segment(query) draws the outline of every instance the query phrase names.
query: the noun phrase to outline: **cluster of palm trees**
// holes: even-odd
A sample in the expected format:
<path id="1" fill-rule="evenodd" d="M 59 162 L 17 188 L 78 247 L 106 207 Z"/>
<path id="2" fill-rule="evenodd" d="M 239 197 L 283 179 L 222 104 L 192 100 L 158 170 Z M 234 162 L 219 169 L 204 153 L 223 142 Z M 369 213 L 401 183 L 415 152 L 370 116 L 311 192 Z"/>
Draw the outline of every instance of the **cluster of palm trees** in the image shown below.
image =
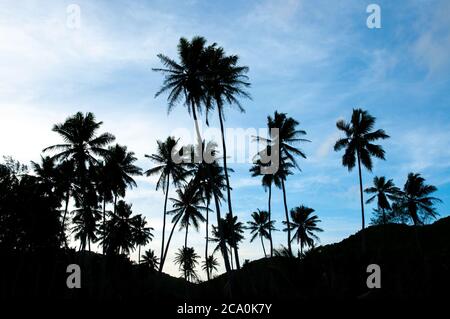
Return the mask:
<path id="1" fill-rule="evenodd" d="M 365 203 L 372 203 L 377 197 L 377 209 L 375 209 L 375 217 L 372 221 L 373 224 L 384 224 L 388 222 L 408 222 L 409 218 L 414 225 L 422 224 L 431 218 L 436 218 L 437 213 L 433 205 L 441 200 L 430 195 L 438 189 L 434 186 L 425 184 L 425 179 L 418 173 L 409 173 L 402 191 L 396 187 L 392 179 L 387 180 L 384 176 L 374 178 L 372 187 L 366 188 L 363 193 L 362 166 L 371 172 L 373 167 L 372 157 L 385 160 L 385 152 L 381 145 L 373 143 L 378 140 L 390 138 L 382 129 L 373 130 L 376 119 L 365 110 L 359 109 L 353 109 L 350 123 L 340 119 L 336 124 L 339 130 L 344 132 L 345 136 L 341 138 L 335 143 L 334 150 L 339 151 L 344 149 L 344 154 L 342 158 L 342 165 L 347 167 L 350 172 L 357 164 L 358 168 L 362 222 L 362 229 L 365 229 L 364 192 L 372 195 Z"/>
<path id="2" fill-rule="evenodd" d="M 74 237 L 80 243 L 79 250 L 91 250 L 91 243 L 99 242 L 105 254 L 126 254 L 138 247 L 140 255 L 140 247 L 147 244 L 153 237 L 152 228 L 148 226 L 145 218 L 141 215 L 133 215 L 131 204 L 118 199 L 124 197 L 127 189 L 136 186 L 133 176 L 141 175 L 141 169 L 134 164 L 137 159 L 126 147 L 118 144 L 110 145 L 115 139 L 113 135 L 106 133 L 98 135 L 98 130 L 103 122 L 96 122 L 95 116 L 91 113 L 84 114 L 80 112 L 67 118 L 65 122 L 54 126 L 53 131 L 59 134 L 63 139 L 63 143 L 47 147 L 43 152 L 53 152 L 52 156 L 42 157 L 42 163 L 33 163 L 34 171 L 39 178 L 53 183 L 53 193 L 59 193 L 64 204 L 61 233 L 67 246 L 67 237 L 66 232 L 68 215 L 74 215 L 71 219 L 73 225 L 70 230 Z M 73 200 L 73 210 L 69 211 L 69 200 Z M 107 204 L 112 204 L 112 210 L 107 210 Z"/>

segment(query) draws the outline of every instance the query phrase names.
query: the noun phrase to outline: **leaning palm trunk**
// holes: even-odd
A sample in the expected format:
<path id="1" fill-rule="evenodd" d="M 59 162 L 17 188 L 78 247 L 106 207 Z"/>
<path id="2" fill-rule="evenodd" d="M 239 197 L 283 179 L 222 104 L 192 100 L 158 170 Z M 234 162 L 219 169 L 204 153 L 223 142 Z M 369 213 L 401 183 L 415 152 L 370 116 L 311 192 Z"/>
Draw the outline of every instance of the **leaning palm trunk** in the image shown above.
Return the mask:
<path id="1" fill-rule="evenodd" d="M 164 251 L 165 237 L 166 217 L 167 211 L 166 213 L 167 208 L 167 204 L 169 188 L 170 179 L 170 175 L 168 173 L 167 178 L 167 182 L 165 194 L 164 210 L 163 215 L 163 223 L 162 236 L 161 251 L 161 255 L 160 259 L 162 262 L 164 255 Z M 159 272 L 162 272 L 162 264 L 160 268 L 159 267 Z"/>
<path id="2" fill-rule="evenodd" d="M 103 204 L 103 243 L 102 247 L 103 255 L 105 255 L 105 246 L 106 228 L 106 202 L 105 195 L 104 193 Z"/>
<path id="3" fill-rule="evenodd" d="M 270 257 L 273 257 L 273 245 L 272 236 L 271 211 L 271 185 L 269 185 L 269 189 L 268 206 L 268 210 L 269 226 L 270 224 L 269 231 L 270 249 Z"/>
<path id="4" fill-rule="evenodd" d="M 291 229 L 289 217 L 288 212 L 287 201 L 286 197 L 286 193 L 285 186 L 283 178 L 281 181 L 282 185 L 283 196 L 285 212 L 286 223 L 287 227 L 288 239 L 287 238 L 288 246 L 288 251 L 290 256 L 294 256 L 292 255 L 291 240 Z"/>
<path id="5" fill-rule="evenodd" d="M 264 237 L 260 236 L 262 246 L 264 255 L 264 259 L 265 258 L 267 257 L 265 248 L 263 238 Z"/>
<path id="6" fill-rule="evenodd" d="M 223 231 L 223 226 L 221 222 L 220 209 L 219 201 L 217 196 L 215 193 L 214 195 L 216 210 L 217 221 L 219 233 L 219 243 L 223 258 L 224 258 L 224 263 L 227 273 L 230 273 L 231 270 L 230 263 L 228 256 L 228 252 L 225 241 L 224 242 L 223 236 L 224 232 Z"/>
<path id="7" fill-rule="evenodd" d="M 168 250 L 173 233 L 178 223 L 181 218 L 181 215 L 175 222 L 173 225 L 172 229 L 169 236 L 166 247 L 164 251 L 164 255 L 162 261 L 161 259 L 160 267 L 160 271 L 161 273 L 166 259 Z"/>
<path id="8" fill-rule="evenodd" d="M 226 147 L 224 131 L 224 127 L 223 120 L 222 111 L 220 103 L 216 103 L 218 104 L 218 109 L 221 131 L 222 142 L 223 152 L 223 159 L 224 169 L 227 187 L 227 200 L 229 212 L 231 216 L 232 218 L 233 216 L 231 194 L 229 179 L 227 167 L 227 160 Z M 240 269 L 239 257 L 238 252 L 238 247 L 236 242 L 235 244 L 234 233 L 235 232 L 231 232 L 232 240 L 232 241 L 235 245 L 234 246 L 235 255 L 236 269 Z"/>

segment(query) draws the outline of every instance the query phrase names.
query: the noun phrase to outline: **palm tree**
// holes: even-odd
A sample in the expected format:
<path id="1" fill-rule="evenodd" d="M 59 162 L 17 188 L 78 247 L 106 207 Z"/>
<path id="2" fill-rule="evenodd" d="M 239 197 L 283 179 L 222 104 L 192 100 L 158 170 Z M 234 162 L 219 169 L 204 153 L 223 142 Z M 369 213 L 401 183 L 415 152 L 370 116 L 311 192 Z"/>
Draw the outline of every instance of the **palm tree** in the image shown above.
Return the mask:
<path id="1" fill-rule="evenodd" d="M 386 180 L 384 176 L 381 177 L 375 176 L 373 180 L 373 186 L 365 189 L 364 192 L 370 194 L 374 194 L 366 202 L 366 204 L 372 203 L 376 197 L 377 199 L 378 212 L 381 212 L 383 217 L 382 220 L 385 225 L 387 221 L 386 216 L 386 210 L 390 210 L 391 206 L 388 200 L 396 200 L 400 192 L 399 188 L 395 186 L 392 179 Z"/>
<path id="2" fill-rule="evenodd" d="M 202 268 L 207 274 L 208 282 L 210 279 L 210 278 L 214 271 L 217 272 L 219 266 L 219 262 L 216 260 L 218 259 L 213 256 L 215 255 L 209 255 L 202 263 Z"/>
<path id="3" fill-rule="evenodd" d="M 159 177 L 158 181 L 156 185 L 156 190 L 162 189 L 165 195 L 163 218 L 162 240 L 161 245 L 161 257 L 160 272 L 162 272 L 164 256 L 165 235 L 167 208 L 167 204 L 169 189 L 171 182 L 175 187 L 179 187 L 186 174 L 186 166 L 183 162 L 179 164 L 175 163 L 172 157 L 172 153 L 179 140 L 169 137 L 164 141 L 157 141 L 157 150 L 156 154 L 149 155 L 145 155 L 146 157 L 151 159 L 157 165 L 145 172 L 146 176 L 158 175 Z"/>
<path id="4" fill-rule="evenodd" d="M 86 190 L 84 190 L 80 193 L 76 193 L 75 196 L 78 208 L 73 211 L 75 215 L 72 220 L 74 225 L 71 231 L 75 234 L 74 238 L 80 241 L 80 245 L 79 250 L 85 250 L 87 245 L 89 251 L 91 251 L 91 242 L 95 243 L 98 239 L 97 234 L 97 224 L 101 217 L 101 212 L 98 206 L 98 199 L 94 188 L 91 186 Z"/>
<path id="5" fill-rule="evenodd" d="M 193 247 L 184 247 L 180 249 L 176 252 L 175 264 L 179 265 L 180 269 L 184 275 L 185 279 L 192 282 L 198 280 L 198 276 L 195 269 L 198 264 L 197 259 L 201 257 L 196 254 Z"/>
<path id="6" fill-rule="evenodd" d="M 274 174 L 262 174 L 262 167 L 267 164 L 262 163 L 260 159 L 257 159 L 255 164 L 250 168 L 250 172 L 252 173 L 252 177 L 262 176 L 261 180 L 264 190 L 268 192 L 268 218 L 271 223 L 271 207 L 272 187 L 273 183 L 277 188 L 281 188 L 281 182 L 280 175 L 276 173 Z M 273 257 L 273 250 L 272 229 L 269 228 L 270 253 L 270 256 Z M 267 145 L 265 152 L 269 155 L 271 151 L 270 145 Z M 259 155 L 259 153 L 257 157 L 261 155 Z"/>
<path id="7" fill-rule="evenodd" d="M 419 173 L 409 173 L 401 195 L 397 203 L 399 209 L 406 212 L 412 220 L 415 226 L 422 224 L 429 218 L 434 218 L 438 215 L 434 207 L 434 204 L 442 201 L 436 197 L 428 196 L 437 191 L 436 186 L 425 184 L 425 180 Z"/>
<path id="8" fill-rule="evenodd" d="M 85 179 L 87 170 L 87 164 L 91 165 L 99 163 L 96 156 L 104 157 L 108 154 L 108 150 L 104 148 L 110 143 L 114 141 L 115 137 L 107 132 L 97 136 L 97 132 L 103 122 L 96 122 L 94 114 L 90 112 L 84 114 L 79 112 L 74 115 L 67 118 L 64 123 L 54 125 L 53 131 L 61 135 L 65 143 L 63 144 L 58 144 L 45 148 L 43 152 L 52 151 L 60 151 L 51 158 L 58 160 L 72 160 L 75 166 L 75 170 L 79 179 Z"/>
<path id="9" fill-rule="evenodd" d="M 303 255 L 303 246 L 313 247 L 314 243 L 314 240 L 319 240 L 315 232 L 322 232 L 323 230 L 316 225 L 320 222 L 317 215 L 311 215 L 314 213 L 314 209 L 302 205 L 294 208 L 290 211 L 292 222 L 291 221 L 287 228 L 294 230 L 294 235 L 292 240 L 296 238 L 298 243 L 300 243 L 300 255 Z"/>
<path id="10" fill-rule="evenodd" d="M 250 242 L 253 242 L 258 235 L 260 238 L 264 254 L 264 257 L 267 257 L 263 239 L 270 239 L 270 234 L 271 230 L 275 230 L 274 225 L 274 221 L 269 221 L 269 212 L 262 210 L 258 210 L 252 213 L 253 221 L 246 222 L 250 225 L 248 227 L 252 235 Z"/>
<path id="11" fill-rule="evenodd" d="M 168 112 L 170 112 L 177 103 L 182 99 L 190 114 L 192 114 L 196 131 L 198 145 L 200 146 L 202 142 L 198 121 L 197 112 L 201 112 L 201 102 L 205 100 L 205 90 L 204 79 L 207 68 L 207 61 L 205 53 L 205 49 L 206 39 L 202 37 L 193 37 L 191 41 L 181 37 L 178 44 L 178 54 L 179 62 L 176 61 L 163 54 L 158 54 L 158 57 L 163 65 L 163 68 L 154 68 L 153 70 L 164 74 L 164 81 L 162 86 L 155 96 L 156 97 L 165 92 L 169 91 L 168 98 Z M 196 155 L 201 155 L 197 151 Z"/>
<path id="12" fill-rule="evenodd" d="M 280 177 L 281 186 L 283 194 L 283 200 L 285 212 L 286 224 L 289 225 L 289 216 L 285 183 L 287 176 L 292 174 L 291 168 L 295 168 L 300 169 L 295 157 L 299 156 L 306 159 L 306 156 L 303 151 L 296 147 L 294 145 L 300 142 L 311 142 L 308 140 L 301 137 L 306 135 L 306 131 L 297 128 L 300 123 L 291 117 L 288 117 L 286 113 L 280 113 L 275 110 L 274 117 L 268 116 L 267 121 L 269 132 L 269 138 L 257 137 L 257 141 L 264 141 L 268 143 L 271 151 L 279 151 L 279 168 L 277 173 Z M 292 255 L 291 238 L 291 233 L 289 227 L 287 229 L 287 236 L 288 250 Z"/>
<path id="13" fill-rule="evenodd" d="M 373 165 L 371 156 L 384 160 L 385 158 L 385 152 L 381 146 L 372 143 L 379 139 L 386 139 L 390 137 L 381 129 L 374 131 L 375 117 L 371 116 L 368 112 L 360 109 L 353 109 L 351 121 L 348 123 L 343 120 L 339 120 L 336 124 L 337 128 L 345 133 L 345 137 L 338 140 L 333 147 L 335 151 L 345 150 L 342 160 L 342 165 L 347 167 L 350 172 L 355 166 L 357 160 L 359 176 L 360 196 L 362 219 L 362 229 L 366 228 L 365 227 L 364 205 L 361 166 L 361 162 L 370 172 Z"/>
<path id="14" fill-rule="evenodd" d="M 206 103 L 207 113 L 215 107 L 217 107 L 221 131 L 223 158 L 223 164 L 227 188 L 227 194 L 228 212 L 233 216 L 231 193 L 230 185 L 227 167 L 227 157 L 224 127 L 224 108 L 226 104 L 231 105 L 236 105 L 239 111 L 245 112 L 238 99 L 239 97 L 250 98 L 250 96 L 246 90 L 250 85 L 247 75 L 248 67 L 238 65 L 239 59 L 237 55 L 226 56 L 223 48 L 218 47 L 214 44 L 206 48 L 206 54 L 208 61 L 208 73 L 206 77 Z M 235 246 L 235 256 L 237 268 L 240 269 L 238 250 Z"/>
<path id="15" fill-rule="evenodd" d="M 161 262 L 161 269 L 165 261 L 170 243 L 174 230 L 180 221 L 180 230 L 184 228 L 185 230 L 185 247 L 187 247 L 188 230 L 191 223 L 197 231 L 199 227 L 199 221 L 204 223 L 205 219 L 201 213 L 207 209 L 202 205 L 204 199 L 197 186 L 192 183 L 189 183 L 182 188 L 176 190 L 178 198 L 170 198 L 173 203 L 173 209 L 166 213 L 174 215 L 172 219 L 173 226 L 168 239 L 163 258 Z"/>
<path id="16" fill-rule="evenodd" d="M 138 176 L 142 174 L 142 169 L 133 164 L 138 161 L 133 152 L 128 152 L 127 147 L 117 144 L 108 148 L 108 152 L 105 157 L 105 170 L 109 176 L 108 178 L 110 182 L 111 189 L 114 196 L 114 211 L 115 213 L 118 195 L 123 198 L 128 187 L 132 188 L 138 186 L 132 176 Z"/>
<path id="17" fill-rule="evenodd" d="M 132 216 L 132 205 L 120 200 L 117 204 L 116 212 L 111 214 L 111 218 L 107 221 L 102 244 L 104 245 L 107 254 L 118 254 L 122 253 L 127 255 L 135 249 L 134 245 L 137 244 L 135 235 L 136 235 L 137 216 Z"/>
<path id="18" fill-rule="evenodd" d="M 155 253 L 152 249 L 148 249 L 142 256 L 142 264 L 143 264 L 149 267 L 153 271 L 157 269 L 159 263 L 158 258 Z"/>
<path id="19" fill-rule="evenodd" d="M 95 168 L 94 172 L 96 185 L 99 196 L 102 203 L 102 222 L 101 231 L 103 232 L 102 237 L 106 236 L 105 235 L 106 225 L 106 214 L 107 216 L 106 207 L 106 203 L 114 202 L 113 187 L 113 182 L 110 174 L 109 173 L 108 169 L 104 164 L 104 162 L 100 162 Z M 103 254 L 105 254 L 105 248 L 103 244 Z"/>
<path id="20" fill-rule="evenodd" d="M 141 246 L 144 246 L 149 243 L 153 239 L 153 235 L 152 231 L 155 230 L 151 227 L 147 227 L 147 222 L 145 218 L 141 215 L 137 215 L 134 219 L 134 233 L 133 235 L 135 244 L 138 245 L 138 263 L 140 263 L 140 258 Z"/>

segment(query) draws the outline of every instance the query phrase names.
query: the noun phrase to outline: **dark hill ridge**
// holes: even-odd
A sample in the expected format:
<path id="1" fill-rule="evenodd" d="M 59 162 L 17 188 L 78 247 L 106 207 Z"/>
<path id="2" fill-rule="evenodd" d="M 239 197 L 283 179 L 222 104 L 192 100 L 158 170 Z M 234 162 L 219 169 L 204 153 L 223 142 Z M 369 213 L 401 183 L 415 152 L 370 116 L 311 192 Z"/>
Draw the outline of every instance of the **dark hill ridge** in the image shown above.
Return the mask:
<path id="1" fill-rule="evenodd" d="M 394 224 L 370 227 L 364 230 L 365 250 L 362 249 L 362 231 L 338 243 L 320 247 L 308 253 L 303 260 L 278 257 L 257 260 L 249 263 L 239 271 L 233 272 L 230 282 L 227 275 L 222 275 L 209 282 L 204 282 L 197 285 L 188 283 L 182 279 L 156 273 L 138 265 L 133 265 L 123 257 L 107 257 L 92 253 L 82 253 L 59 251 L 25 254 L 1 252 L 0 297 L 23 296 L 48 297 L 70 299 L 115 299 L 119 300 L 138 299 L 153 303 L 167 302 L 182 303 L 186 300 L 193 302 L 224 302 L 233 300 L 276 301 L 317 299 L 322 298 L 340 299 L 373 298 L 404 298 L 441 297 L 450 296 L 450 216 L 427 226 L 417 227 Z M 82 270 L 82 289 L 66 289 L 66 266 L 71 263 L 78 263 Z M 366 269 L 369 264 L 378 264 L 381 268 L 381 289 L 368 289 L 366 285 L 367 274 Z"/>
<path id="2" fill-rule="evenodd" d="M 324 246 L 307 253 L 303 261 L 279 257 L 254 261 L 233 275 L 233 299 L 245 298 L 259 300 L 297 300 L 327 297 L 332 298 L 369 298 L 373 297 L 388 298 L 429 297 L 434 296 L 441 297 L 450 295 L 450 216 L 440 220 L 431 225 L 420 227 L 393 224 L 369 227 L 364 231 L 365 247 L 363 252 L 361 231 L 338 243 Z M 228 290 L 223 289 L 227 280 L 226 276 L 222 275 L 214 280 L 200 284 L 203 294 L 218 299 L 228 296 Z M 378 264 L 381 268 L 381 289 L 368 289 L 366 283 L 368 275 L 366 269 L 369 264 Z"/>

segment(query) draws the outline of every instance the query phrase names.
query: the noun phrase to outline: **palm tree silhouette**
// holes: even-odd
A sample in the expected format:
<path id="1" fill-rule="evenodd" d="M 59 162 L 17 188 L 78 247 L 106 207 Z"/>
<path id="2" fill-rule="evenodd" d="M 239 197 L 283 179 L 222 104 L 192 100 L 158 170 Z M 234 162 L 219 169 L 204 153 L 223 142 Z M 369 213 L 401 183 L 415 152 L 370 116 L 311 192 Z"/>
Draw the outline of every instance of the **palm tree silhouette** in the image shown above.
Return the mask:
<path id="1" fill-rule="evenodd" d="M 97 224 L 101 217 L 101 212 L 98 206 L 98 200 L 96 192 L 92 185 L 89 183 L 88 189 L 77 192 L 75 194 L 76 207 L 80 207 L 71 212 L 75 214 L 72 221 L 74 225 L 71 230 L 75 234 L 74 238 L 80 241 L 80 245 L 79 250 L 86 250 L 86 245 L 91 252 L 91 242 L 95 243 L 98 239 L 97 234 Z"/>
<path id="2" fill-rule="evenodd" d="M 429 218 L 434 218 L 438 215 L 434 207 L 434 203 L 441 202 L 439 198 L 428 196 L 438 190 L 435 186 L 425 184 L 425 180 L 419 173 L 409 173 L 401 195 L 397 202 L 397 209 L 399 209 L 406 212 L 412 220 L 415 226 L 422 224 Z"/>
<path id="3" fill-rule="evenodd" d="M 208 281 L 209 281 L 211 276 L 212 276 L 213 272 L 217 272 L 219 265 L 218 259 L 213 256 L 215 255 L 208 255 L 202 263 L 202 268 L 207 274 Z"/>
<path id="4" fill-rule="evenodd" d="M 206 211 L 206 207 L 201 205 L 204 201 L 202 194 L 198 189 L 198 187 L 192 183 L 189 183 L 181 188 L 176 190 L 177 198 L 169 198 L 173 203 L 173 209 L 167 212 L 169 214 L 174 215 L 172 219 L 173 226 L 168 239 L 163 258 L 161 262 L 161 268 L 165 261 L 170 243 L 174 230 L 180 221 L 180 230 L 184 228 L 185 230 L 185 247 L 187 247 L 188 230 L 191 223 L 197 231 L 199 227 L 199 221 L 204 222 L 205 220 L 201 212 Z"/>
<path id="5" fill-rule="evenodd" d="M 262 211 L 258 209 L 257 211 L 253 212 L 251 216 L 252 216 L 253 220 L 247 222 L 248 226 L 252 235 L 250 242 L 253 242 L 258 235 L 261 241 L 262 246 L 264 255 L 264 257 L 267 257 L 263 239 L 270 239 L 270 234 L 271 230 L 275 230 L 274 225 L 274 221 L 269 220 L 269 212 L 262 210 Z"/>
<path id="6" fill-rule="evenodd" d="M 207 113 L 212 110 L 214 106 L 217 107 L 221 132 L 223 159 L 223 164 L 227 188 L 227 194 L 228 212 L 233 216 L 231 192 L 227 166 L 227 155 L 225 139 L 224 124 L 224 108 L 226 104 L 236 106 L 240 112 L 245 112 L 238 99 L 239 97 L 250 98 L 250 95 L 246 92 L 246 88 L 250 86 L 247 75 L 248 67 L 238 65 L 239 59 L 237 55 L 226 56 L 223 48 L 218 47 L 214 44 L 206 48 L 206 54 L 208 61 L 208 73 L 205 80 L 206 92 L 206 105 Z M 237 268 L 240 268 L 238 249 L 236 245 L 235 250 L 235 257 Z"/>
<path id="7" fill-rule="evenodd" d="M 286 113 L 280 113 L 275 110 L 274 117 L 268 116 L 267 120 L 267 124 L 269 131 L 269 138 L 259 137 L 256 138 L 257 141 L 266 141 L 270 147 L 268 150 L 277 152 L 279 151 L 279 171 L 277 173 L 280 177 L 281 186 L 283 194 L 283 200 L 285 211 L 286 224 L 289 225 L 289 216 L 285 183 L 287 176 L 292 174 L 291 168 L 295 168 L 300 169 L 295 157 L 299 156 L 306 159 L 306 155 L 300 149 L 295 147 L 294 144 L 301 142 L 311 142 L 308 140 L 301 137 L 306 135 L 306 131 L 297 129 L 297 128 L 300 123 L 291 117 L 288 117 Z M 292 255 L 291 238 L 291 233 L 289 227 L 287 229 L 287 236 L 288 250 Z M 278 146 L 279 150 L 275 150 L 273 146 Z"/>
<path id="8" fill-rule="evenodd" d="M 159 177 L 156 186 L 156 190 L 162 189 L 165 195 L 163 218 L 163 223 L 161 247 L 161 256 L 160 258 L 161 262 L 159 271 L 162 272 L 164 256 L 165 235 L 167 208 L 167 204 L 169 189 L 171 182 L 176 187 L 180 187 L 187 173 L 187 165 L 183 162 L 178 164 L 173 160 L 172 155 L 178 142 L 175 138 L 169 136 L 165 141 L 157 141 L 157 152 L 154 154 L 145 156 L 153 161 L 156 165 L 156 166 L 146 171 L 144 175 L 149 176 L 158 175 Z"/>
<path id="9" fill-rule="evenodd" d="M 105 158 L 105 169 L 109 177 L 108 178 L 110 182 L 111 189 L 114 196 L 114 213 L 116 210 L 117 196 L 124 197 L 128 187 L 132 188 L 138 186 L 132 176 L 138 176 L 142 174 L 142 170 L 134 164 L 137 160 L 133 152 L 129 152 L 126 146 L 122 146 L 117 144 L 108 148 Z"/>
<path id="10" fill-rule="evenodd" d="M 96 122 L 94 114 L 90 112 L 84 114 L 79 112 L 74 115 L 67 118 L 64 123 L 54 125 L 53 131 L 61 135 L 65 143 L 63 144 L 58 144 L 45 148 L 43 152 L 52 151 L 59 151 L 52 158 L 57 161 L 62 160 L 73 160 L 78 179 L 82 179 L 86 178 L 87 164 L 94 165 L 98 163 L 96 156 L 104 157 L 108 154 L 108 150 L 104 148 L 116 139 L 112 134 L 104 133 L 97 136 L 97 131 L 104 122 Z"/>
<path id="11" fill-rule="evenodd" d="M 148 249 L 142 256 L 142 264 L 146 265 L 148 267 L 152 270 L 155 271 L 158 267 L 159 262 L 158 258 L 155 253 L 152 249 Z"/>
<path id="12" fill-rule="evenodd" d="M 134 239 L 133 240 L 136 245 L 138 245 L 138 262 L 140 265 L 141 247 L 141 246 L 145 246 L 147 244 L 151 241 L 152 241 L 153 237 L 154 236 L 152 232 L 154 229 L 151 227 L 147 227 L 147 222 L 145 218 L 141 215 L 136 215 L 133 222 L 134 229 L 133 234 Z"/>
<path id="13" fill-rule="evenodd" d="M 233 251 L 239 244 L 243 239 L 244 227 L 242 223 L 237 221 L 237 216 L 233 216 L 229 213 L 227 213 L 224 218 L 219 221 L 222 224 L 223 234 L 220 234 L 219 230 L 220 225 L 217 227 L 213 226 L 212 237 L 211 241 L 219 243 L 218 244 L 215 250 L 216 251 L 222 246 L 220 245 L 226 244 L 230 247 L 229 252 L 231 256 L 231 268 L 233 268 L 232 258 L 233 256 Z"/>
<path id="14" fill-rule="evenodd" d="M 339 151 L 345 148 L 344 154 L 342 158 L 342 165 L 347 167 L 350 172 L 355 166 L 357 160 L 359 176 L 360 196 L 362 219 L 362 229 L 365 229 L 364 203 L 363 194 L 361 163 L 370 171 L 372 170 L 372 161 L 371 156 L 385 160 L 385 152 L 381 146 L 371 143 L 379 139 L 386 139 L 390 137 L 381 129 L 372 132 L 375 122 L 375 117 L 371 116 L 368 112 L 360 109 L 353 109 L 351 121 L 348 123 L 343 120 L 339 120 L 336 124 L 337 128 L 345 133 L 345 137 L 340 139 L 335 143 L 334 150 Z"/>
<path id="15" fill-rule="evenodd" d="M 201 112 L 202 101 L 205 101 L 205 93 L 204 78 L 207 68 L 207 61 L 205 53 L 206 38 L 196 36 L 190 41 L 184 38 L 180 38 L 177 49 L 178 53 L 179 62 L 176 61 L 163 54 L 158 54 L 158 57 L 163 65 L 163 68 L 153 68 L 153 70 L 164 74 L 164 80 L 162 86 L 155 96 L 156 97 L 169 90 L 168 101 L 168 112 L 170 112 L 178 101 L 182 99 L 190 114 L 192 114 L 195 126 L 197 138 L 197 145 L 201 145 L 202 141 L 198 121 L 197 112 Z M 196 155 L 201 155 L 197 151 Z"/>
<path id="16" fill-rule="evenodd" d="M 137 216 L 132 216 L 132 205 L 127 203 L 122 200 L 118 200 L 116 212 L 111 214 L 111 218 L 106 222 L 105 236 L 102 243 L 104 245 L 107 254 L 128 254 L 135 249 L 136 237 L 135 238 L 136 232 Z"/>
<path id="17" fill-rule="evenodd" d="M 386 224 L 387 221 L 386 216 L 386 210 L 390 210 L 391 206 L 389 200 L 395 201 L 398 197 L 400 193 L 399 188 L 395 186 L 392 179 L 386 180 L 384 176 L 381 177 L 375 176 L 373 180 L 373 186 L 365 189 L 364 192 L 368 194 L 375 194 L 367 200 L 366 204 L 372 203 L 376 197 L 377 199 L 378 212 L 381 212 L 383 217 L 383 224 Z"/>
<path id="18" fill-rule="evenodd" d="M 256 162 L 250 169 L 251 174 L 252 172 L 252 177 L 262 176 L 261 180 L 264 190 L 267 191 L 268 189 L 268 218 L 271 223 L 271 207 L 272 187 L 273 183 L 277 188 L 281 188 L 281 182 L 280 175 L 276 173 L 277 174 L 263 174 L 261 170 L 263 166 L 267 165 L 269 164 L 263 164 L 260 159 L 257 159 Z M 272 230 L 273 229 L 269 228 L 270 253 L 270 256 L 273 257 L 273 249 Z M 271 148 L 269 144 L 265 149 L 266 154 L 271 154 Z M 258 158 L 259 154 L 258 153 L 257 158 Z"/>
<path id="19" fill-rule="evenodd" d="M 300 244 L 300 255 L 303 255 L 303 246 L 313 247 L 314 243 L 314 240 L 320 240 L 314 233 L 324 231 L 316 225 L 320 222 L 317 215 L 311 215 L 314 213 L 314 209 L 301 205 L 301 206 L 293 208 L 290 212 L 292 220 L 288 226 L 285 231 L 289 228 L 295 231 L 292 240 L 296 239 Z"/>
<path id="20" fill-rule="evenodd" d="M 198 281 L 198 276 L 195 269 L 198 264 L 197 259 L 201 257 L 196 254 L 193 247 L 184 247 L 179 249 L 176 255 L 175 260 L 175 264 L 179 265 L 180 269 L 184 275 L 185 279 L 192 282 L 194 281 Z"/>

